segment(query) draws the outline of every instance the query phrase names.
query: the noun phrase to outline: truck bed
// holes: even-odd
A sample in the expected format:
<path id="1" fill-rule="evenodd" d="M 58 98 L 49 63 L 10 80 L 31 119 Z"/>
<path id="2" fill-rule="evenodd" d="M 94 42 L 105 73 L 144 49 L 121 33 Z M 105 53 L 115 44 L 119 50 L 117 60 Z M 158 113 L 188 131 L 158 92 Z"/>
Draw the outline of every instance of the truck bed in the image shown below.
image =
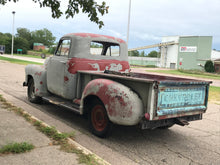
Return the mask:
<path id="1" fill-rule="evenodd" d="M 196 84 L 208 84 L 213 83 L 210 81 L 203 81 L 194 79 L 186 78 L 182 78 L 170 76 L 166 76 L 156 75 L 144 73 L 131 72 L 128 74 L 116 72 L 110 72 L 112 71 L 105 73 L 101 72 L 87 71 L 77 71 L 80 73 L 93 75 L 97 75 L 105 77 L 112 77 L 121 79 L 134 80 L 138 81 L 153 82 L 163 83 L 167 82 L 172 83 Z"/>
<path id="2" fill-rule="evenodd" d="M 105 73 L 101 72 L 85 71 L 79 71 L 78 74 L 79 74 L 78 81 L 82 82 L 84 83 L 79 83 L 77 94 L 78 98 L 81 98 L 80 94 L 81 94 L 83 90 L 87 83 L 93 79 L 101 78 L 105 78 L 113 80 L 125 85 L 130 88 L 138 94 L 143 102 L 144 106 L 144 112 L 150 114 L 151 120 L 155 120 L 171 118 L 184 116 L 188 115 L 203 114 L 207 108 L 208 94 L 209 85 L 212 81 L 206 81 L 166 76 L 162 76 L 149 74 L 130 72 L 132 73 L 127 74 L 115 72 L 109 72 Z"/>

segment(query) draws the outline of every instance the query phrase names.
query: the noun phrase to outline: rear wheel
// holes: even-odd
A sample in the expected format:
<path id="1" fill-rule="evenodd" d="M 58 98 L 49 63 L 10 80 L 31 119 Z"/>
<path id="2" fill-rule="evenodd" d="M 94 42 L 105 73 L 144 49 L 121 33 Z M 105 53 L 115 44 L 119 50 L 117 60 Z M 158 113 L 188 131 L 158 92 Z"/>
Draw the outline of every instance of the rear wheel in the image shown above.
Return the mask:
<path id="1" fill-rule="evenodd" d="M 90 128 L 93 134 L 94 134 L 99 137 L 106 137 L 110 132 L 112 125 L 112 124 L 109 119 L 105 108 L 101 101 L 96 100 L 92 106 L 89 113 L 89 120 Z"/>
<path id="2" fill-rule="evenodd" d="M 28 100 L 33 103 L 40 103 L 42 101 L 41 97 L 37 96 L 36 97 L 35 90 L 35 86 L 33 78 L 31 78 L 28 83 L 28 91 L 27 89 Z"/>

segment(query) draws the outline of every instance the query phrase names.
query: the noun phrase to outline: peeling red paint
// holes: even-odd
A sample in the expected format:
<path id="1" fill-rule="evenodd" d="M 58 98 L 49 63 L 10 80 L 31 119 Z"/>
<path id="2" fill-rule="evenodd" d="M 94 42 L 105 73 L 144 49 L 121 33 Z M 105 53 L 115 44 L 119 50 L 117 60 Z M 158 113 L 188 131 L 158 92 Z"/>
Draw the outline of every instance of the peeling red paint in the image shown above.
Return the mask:
<path id="1" fill-rule="evenodd" d="M 124 72 L 130 69 L 129 63 L 127 61 L 109 60 L 93 60 L 81 58 L 72 58 L 67 62 L 68 68 L 68 72 L 72 74 L 76 74 L 78 70 L 84 70 L 99 71 L 103 71 L 107 69 L 107 70 L 111 68 L 112 66 L 110 65 L 114 64 L 115 67 L 119 69 L 120 72 Z M 118 67 L 119 66 L 121 67 Z"/>
<path id="2" fill-rule="evenodd" d="M 80 106 L 81 99 L 74 99 L 73 101 L 75 104 L 79 104 Z"/>
<path id="3" fill-rule="evenodd" d="M 104 80 L 99 79 L 101 80 L 90 82 L 90 84 L 84 89 L 85 93 L 89 93 L 90 94 L 99 96 L 103 103 L 107 108 L 108 114 L 111 116 L 115 116 L 113 117 L 119 116 L 123 118 L 128 118 L 132 116 L 132 109 L 133 109 L 132 105 L 130 101 L 125 101 L 126 99 L 129 100 L 127 94 L 124 92 L 119 92 L 121 91 L 120 88 L 113 85 L 115 82 L 106 79 Z M 91 86 L 97 88 L 97 91 L 95 88 L 93 91 L 89 91 Z"/>
<path id="4" fill-rule="evenodd" d="M 39 90 L 37 87 L 35 91 L 38 92 Z"/>
<path id="5" fill-rule="evenodd" d="M 64 82 L 68 82 L 69 80 L 70 79 L 66 76 L 64 76 Z"/>
<path id="6" fill-rule="evenodd" d="M 72 33 L 67 35 L 73 35 L 83 37 L 99 38 L 103 37 L 108 39 L 112 39 L 117 41 L 121 43 L 127 43 L 125 41 L 119 38 L 114 37 L 110 36 L 97 34 L 89 33 Z"/>
<path id="7" fill-rule="evenodd" d="M 36 72 L 35 75 L 40 76 L 42 75 L 42 72 Z"/>
<path id="8" fill-rule="evenodd" d="M 41 80 L 40 82 L 41 86 L 43 83 Z"/>

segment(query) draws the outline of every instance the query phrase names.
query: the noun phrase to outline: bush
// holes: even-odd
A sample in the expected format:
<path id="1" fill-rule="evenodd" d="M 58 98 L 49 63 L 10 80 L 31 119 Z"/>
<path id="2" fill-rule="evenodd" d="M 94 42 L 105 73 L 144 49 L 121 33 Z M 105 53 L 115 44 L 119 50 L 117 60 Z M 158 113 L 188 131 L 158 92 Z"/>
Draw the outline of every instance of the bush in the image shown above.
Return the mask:
<path id="1" fill-rule="evenodd" d="M 210 60 L 208 61 L 206 61 L 205 66 L 205 71 L 211 73 L 215 72 L 215 70 L 213 62 Z"/>
<path id="2" fill-rule="evenodd" d="M 49 52 L 50 54 L 54 54 L 56 49 L 56 47 L 51 47 L 50 49 L 49 47 Z"/>

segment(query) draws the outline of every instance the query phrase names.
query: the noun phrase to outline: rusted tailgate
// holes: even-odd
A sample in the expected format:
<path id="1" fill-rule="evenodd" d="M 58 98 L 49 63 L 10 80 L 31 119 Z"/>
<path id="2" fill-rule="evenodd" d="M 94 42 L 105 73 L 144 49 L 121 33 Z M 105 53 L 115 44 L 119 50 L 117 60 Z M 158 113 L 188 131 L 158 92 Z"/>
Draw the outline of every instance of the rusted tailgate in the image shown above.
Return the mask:
<path id="1" fill-rule="evenodd" d="M 176 116 L 181 116 L 197 114 L 205 112 L 207 108 L 208 95 L 209 85 L 212 82 L 200 81 L 195 81 L 191 80 L 193 81 L 183 81 L 185 82 L 180 81 L 172 82 L 166 81 L 158 82 L 157 98 L 156 109 L 157 109 L 155 118 L 165 116 L 163 117 L 168 118 Z"/>

